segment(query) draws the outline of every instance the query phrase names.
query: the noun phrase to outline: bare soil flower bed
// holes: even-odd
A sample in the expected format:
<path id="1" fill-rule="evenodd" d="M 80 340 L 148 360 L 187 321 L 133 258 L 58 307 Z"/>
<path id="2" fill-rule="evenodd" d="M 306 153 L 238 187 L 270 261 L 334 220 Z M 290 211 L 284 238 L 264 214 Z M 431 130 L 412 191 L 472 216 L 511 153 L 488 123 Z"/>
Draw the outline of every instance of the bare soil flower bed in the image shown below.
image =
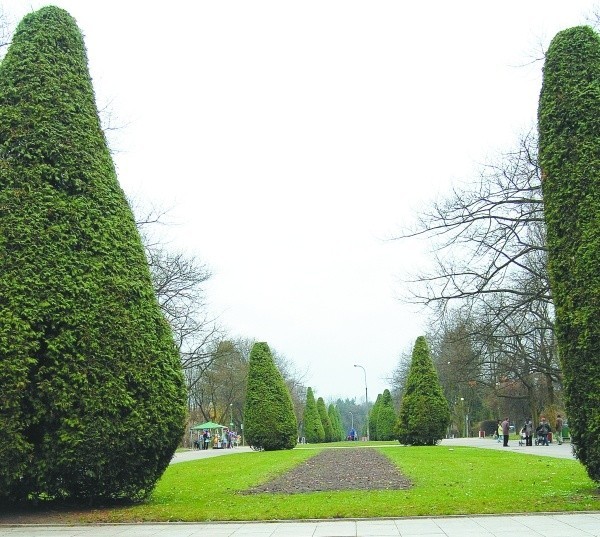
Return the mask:
<path id="1" fill-rule="evenodd" d="M 407 489 L 412 486 L 410 480 L 401 474 L 397 468 L 387 457 L 377 450 L 372 448 L 333 448 L 324 450 L 293 469 L 269 482 L 245 491 L 244 494 L 265 493 L 283 493 L 288 494 L 343 490 L 390 490 Z"/>

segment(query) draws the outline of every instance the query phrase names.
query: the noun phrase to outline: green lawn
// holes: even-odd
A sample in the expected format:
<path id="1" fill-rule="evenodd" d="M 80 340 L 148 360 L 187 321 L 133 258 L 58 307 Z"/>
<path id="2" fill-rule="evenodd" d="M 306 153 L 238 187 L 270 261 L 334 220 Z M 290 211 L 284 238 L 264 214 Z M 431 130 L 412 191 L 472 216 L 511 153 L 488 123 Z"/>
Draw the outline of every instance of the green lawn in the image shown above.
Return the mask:
<path id="1" fill-rule="evenodd" d="M 401 447 L 378 447 L 415 483 L 411 490 L 387 491 L 325 492 L 293 495 L 273 494 L 243 495 L 238 493 L 285 471 L 318 452 L 322 448 L 272 452 L 248 452 L 176 464 L 168 468 L 150 500 L 143 504 L 122 508 L 98 509 L 61 516 L 63 521 L 93 521 L 114 522 L 137 521 L 191 521 L 289 519 L 356 517 L 391 517 L 433 515 L 600 510 L 600 496 L 597 488 L 577 461 L 465 447 Z"/>

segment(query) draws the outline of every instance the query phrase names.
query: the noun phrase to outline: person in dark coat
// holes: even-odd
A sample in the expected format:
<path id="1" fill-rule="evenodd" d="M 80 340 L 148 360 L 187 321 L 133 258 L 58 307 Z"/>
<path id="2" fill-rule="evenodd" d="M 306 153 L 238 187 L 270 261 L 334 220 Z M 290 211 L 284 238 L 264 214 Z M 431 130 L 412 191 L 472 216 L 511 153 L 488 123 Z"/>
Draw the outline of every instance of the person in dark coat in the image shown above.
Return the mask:
<path id="1" fill-rule="evenodd" d="M 549 433 L 551 432 L 551 428 L 547 421 L 545 417 L 542 417 L 540 423 L 536 429 L 536 432 L 541 441 L 541 445 L 549 446 L 548 437 Z"/>
<path id="2" fill-rule="evenodd" d="M 524 425 L 523 424 L 522 433 L 524 434 L 525 438 L 525 445 L 528 446 L 532 446 L 533 428 L 533 426 L 531 418 L 527 418 Z"/>
<path id="3" fill-rule="evenodd" d="M 510 424 L 509 419 L 507 416 L 502 423 L 501 426 L 502 426 L 503 442 L 503 447 L 508 447 L 508 443 L 510 430 Z"/>

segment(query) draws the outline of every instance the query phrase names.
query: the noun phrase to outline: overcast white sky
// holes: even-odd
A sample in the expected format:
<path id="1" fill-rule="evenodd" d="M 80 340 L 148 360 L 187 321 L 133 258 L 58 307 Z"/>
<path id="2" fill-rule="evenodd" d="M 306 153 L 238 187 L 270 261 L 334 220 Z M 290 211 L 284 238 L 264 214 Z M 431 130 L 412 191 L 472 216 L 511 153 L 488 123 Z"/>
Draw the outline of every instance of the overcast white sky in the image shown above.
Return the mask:
<path id="1" fill-rule="evenodd" d="M 480 164 L 514 145 L 519 133 L 534 125 L 541 80 L 541 61 L 528 66 L 559 30 L 585 22 L 597 2 L 578 0 L 529 0 L 432 2 L 372 1 L 188 1 L 58 0 L 54 3 L 72 13 L 84 34 L 99 107 L 107 104 L 125 127 L 118 132 L 115 160 L 121 185 L 130 197 L 170 209 L 168 235 L 173 247 L 198 256 L 215 273 L 206 289 L 211 308 L 233 335 L 263 340 L 307 373 L 306 381 L 320 397 L 364 397 L 364 374 L 352 364 L 365 366 L 370 401 L 388 385 L 385 381 L 401 356 L 425 330 L 425 313 L 394 298 L 404 292 L 400 280 L 420 263 L 427 244 L 384 241 L 412 218 L 417 208 L 438 193 L 448 192 L 452 183 L 473 177 Z M 16 20 L 49 2 L 2 0 L 5 13 Z"/>

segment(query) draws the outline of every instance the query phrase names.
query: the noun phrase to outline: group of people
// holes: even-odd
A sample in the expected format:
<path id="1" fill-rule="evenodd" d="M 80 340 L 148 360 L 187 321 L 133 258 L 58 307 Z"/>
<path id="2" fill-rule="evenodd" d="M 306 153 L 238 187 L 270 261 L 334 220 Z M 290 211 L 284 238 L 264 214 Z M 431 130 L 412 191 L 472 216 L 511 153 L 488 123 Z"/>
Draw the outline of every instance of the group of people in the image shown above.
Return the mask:
<path id="1" fill-rule="evenodd" d="M 538 441 L 536 442 L 538 445 L 549 446 L 549 441 L 550 433 L 552 433 L 552 429 L 546 418 L 541 416 L 539 425 L 534 429 L 533 423 L 531 418 L 527 418 L 520 431 L 521 436 L 525 441 L 525 446 L 533 446 L 533 432 L 537 435 Z M 510 431 L 510 422 L 508 416 L 502 421 L 498 419 L 498 430 L 497 428 L 498 442 L 503 439 L 503 446 L 507 448 Z M 563 443 L 562 432 L 564 421 L 559 413 L 556 418 L 555 431 L 555 437 L 559 445 Z"/>
<path id="2" fill-rule="evenodd" d="M 351 441 L 355 441 L 359 440 L 358 434 L 356 430 L 353 428 L 352 427 L 348 434 L 346 440 Z"/>
<path id="3" fill-rule="evenodd" d="M 239 445 L 240 437 L 237 432 L 224 428 L 221 434 L 216 430 L 211 434 L 210 430 L 205 429 L 200 437 L 193 442 L 195 448 L 203 450 L 208 449 L 212 446 L 213 449 L 226 448 L 230 449 Z"/>

